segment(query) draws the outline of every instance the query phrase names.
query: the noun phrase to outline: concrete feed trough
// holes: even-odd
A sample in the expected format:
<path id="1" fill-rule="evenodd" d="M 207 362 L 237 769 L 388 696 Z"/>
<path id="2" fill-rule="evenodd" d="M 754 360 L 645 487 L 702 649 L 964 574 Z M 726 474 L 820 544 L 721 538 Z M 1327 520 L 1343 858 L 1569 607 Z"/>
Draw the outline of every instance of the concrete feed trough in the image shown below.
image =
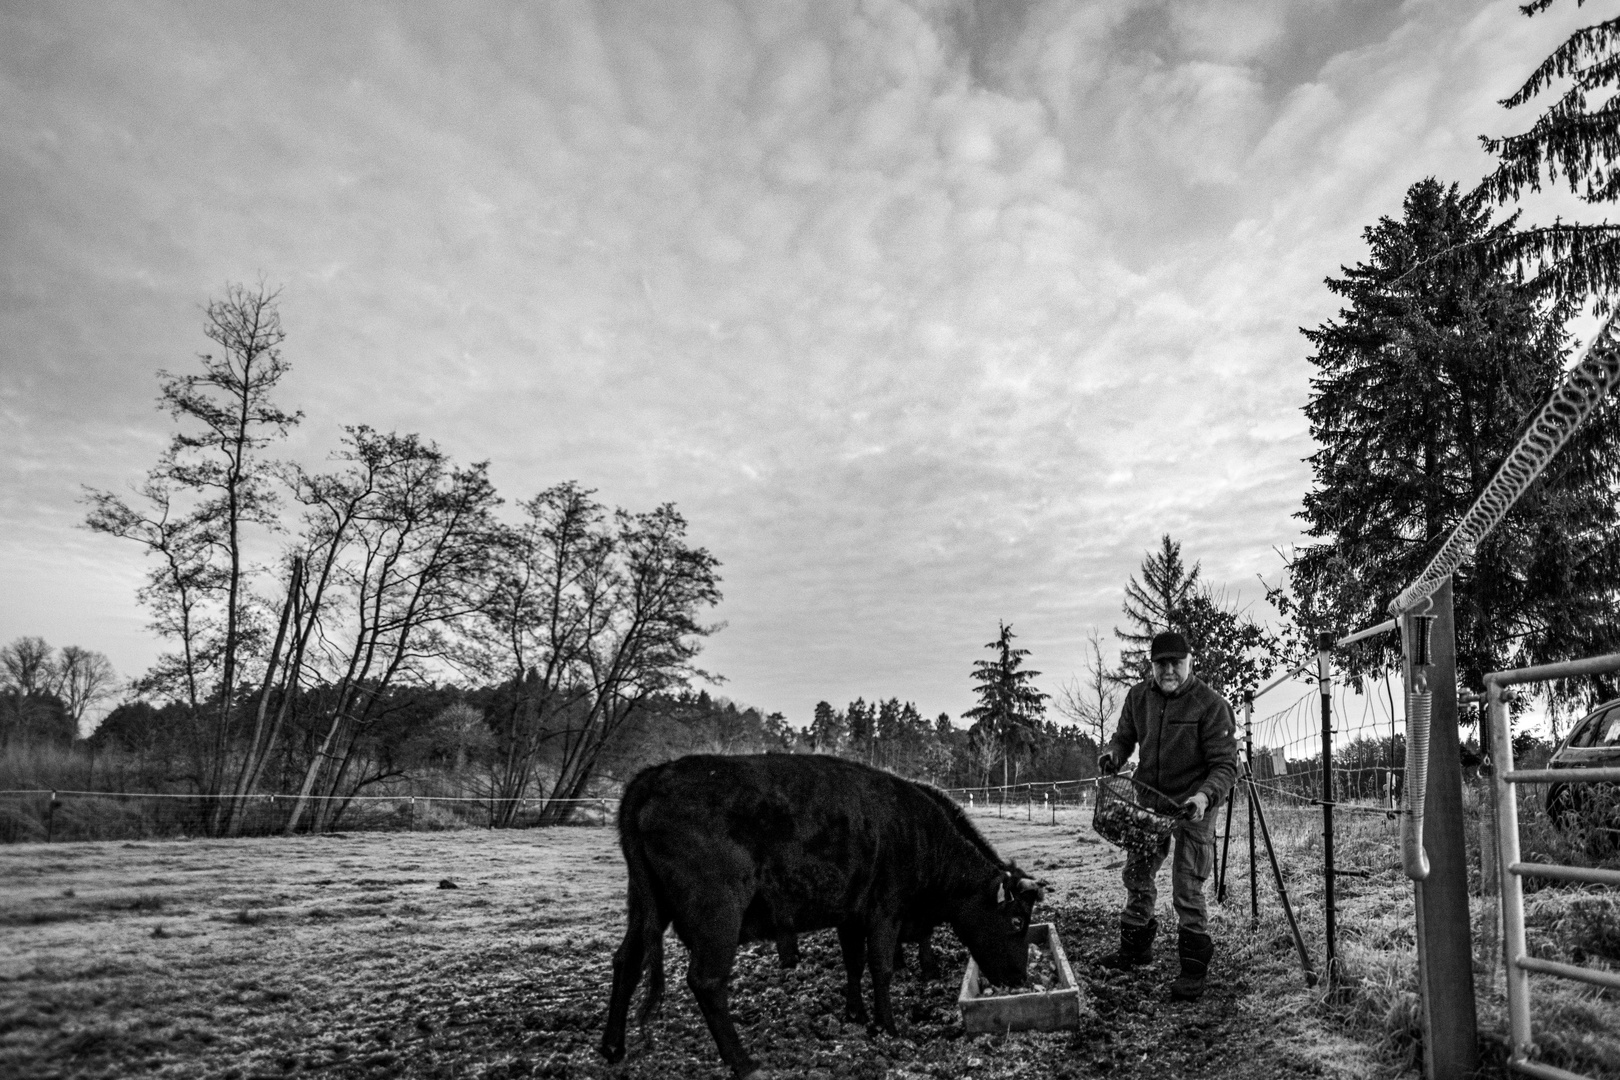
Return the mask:
<path id="1" fill-rule="evenodd" d="M 1055 928 L 1052 923 L 1039 923 L 1029 926 L 1026 941 L 1050 955 L 1054 972 L 1054 984 L 1044 990 L 1024 990 L 985 996 L 982 977 L 975 961 L 970 958 L 965 971 L 959 998 L 959 1005 L 968 1034 L 1001 1033 L 1024 1030 L 1053 1031 L 1079 1026 L 1081 994 Z"/>

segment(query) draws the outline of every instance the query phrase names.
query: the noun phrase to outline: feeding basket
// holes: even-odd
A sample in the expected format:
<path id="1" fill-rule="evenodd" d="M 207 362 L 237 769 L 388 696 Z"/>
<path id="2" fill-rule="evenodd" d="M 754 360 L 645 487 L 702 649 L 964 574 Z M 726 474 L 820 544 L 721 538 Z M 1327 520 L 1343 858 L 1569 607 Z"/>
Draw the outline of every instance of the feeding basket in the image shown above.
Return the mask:
<path id="1" fill-rule="evenodd" d="M 1130 852 L 1146 855 L 1156 853 L 1183 813 L 1175 800 L 1127 774 L 1098 776 L 1093 825 L 1096 832 L 1110 842 Z"/>
<path id="2" fill-rule="evenodd" d="M 1055 928 L 1052 923 L 1036 923 L 1027 928 L 1026 940 L 1038 953 L 1030 972 L 1031 988 L 1001 989 L 990 987 L 984 980 L 976 962 L 970 956 L 964 975 L 958 1001 L 966 1031 L 970 1034 L 993 1033 L 1000 1034 L 1025 1030 L 1052 1031 L 1078 1027 L 1083 1005 L 1082 994 Z"/>

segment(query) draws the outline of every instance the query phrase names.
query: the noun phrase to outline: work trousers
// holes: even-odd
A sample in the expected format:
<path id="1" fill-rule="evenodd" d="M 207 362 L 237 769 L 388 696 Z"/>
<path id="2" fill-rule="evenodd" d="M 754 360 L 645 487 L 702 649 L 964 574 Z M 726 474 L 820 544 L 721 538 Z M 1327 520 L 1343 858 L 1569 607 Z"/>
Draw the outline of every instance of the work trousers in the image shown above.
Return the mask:
<path id="1" fill-rule="evenodd" d="M 1121 926 L 1144 926 L 1153 918 L 1157 897 L 1156 876 L 1174 846 L 1171 881 L 1173 902 L 1180 929 L 1206 934 L 1206 901 L 1203 888 L 1213 868 L 1215 855 L 1214 824 L 1219 803 L 1210 806 L 1200 821 L 1178 820 L 1155 852 L 1147 854 L 1129 853 L 1123 871 L 1123 880 L 1127 893 L 1127 901 L 1121 916 Z"/>

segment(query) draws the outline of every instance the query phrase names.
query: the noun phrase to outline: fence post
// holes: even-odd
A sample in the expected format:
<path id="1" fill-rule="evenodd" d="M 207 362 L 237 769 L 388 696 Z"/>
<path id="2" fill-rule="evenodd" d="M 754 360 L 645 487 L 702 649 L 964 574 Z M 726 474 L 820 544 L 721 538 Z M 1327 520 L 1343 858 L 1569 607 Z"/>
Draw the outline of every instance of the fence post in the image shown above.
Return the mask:
<path id="1" fill-rule="evenodd" d="M 1258 927 L 1258 888 L 1256 868 L 1256 828 L 1254 805 L 1246 801 L 1246 810 L 1248 834 L 1249 880 L 1251 899 L 1251 926 Z M 1253 756 L 1252 723 L 1254 703 L 1253 691 L 1245 691 L 1245 749 L 1248 777 L 1253 778 Z"/>
<path id="2" fill-rule="evenodd" d="M 1318 680 L 1321 699 L 1322 777 L 1321 796 L 1323 807 L 1323 842 L 1325 903 L 1326 973 L 1329 990 L 1336 989 L 1339 981 L 1336 951 L 1336 902 L 1335 895 L 1336 873 L 1333 844 L 1334 834 L 1333 809 L 1331 689 L 1332 685 L 1328 654 L 1333 644 L 1333 634 L 1319 634 L 1317 645 Z"/>
<path id="3" fill-rule="evenodd" d="M 52 789 L 48 805 L 47 822 L 47 833 L 46 842 L 50 844 L 53 840 L 54 828 L 54 814 L 56 809 L 57 799 L 57 791 Z"/>
<path id="4" fill-rule="evenodd" d="M 1434 621 L 1430 633 L 1432 665 L 1429 680 L 1432 695 L 1428 773 L 1422 841 L 1431 866 L 1428 879 L 1415 883 L 1420 987 L 1424 1011 L 1426 1080 L 1462 1080 L 1475 1074 L 1479 1067 L 1464 822 L 1461 795 L 1452 581 L 1448 576 L 1432 596 Z"/>

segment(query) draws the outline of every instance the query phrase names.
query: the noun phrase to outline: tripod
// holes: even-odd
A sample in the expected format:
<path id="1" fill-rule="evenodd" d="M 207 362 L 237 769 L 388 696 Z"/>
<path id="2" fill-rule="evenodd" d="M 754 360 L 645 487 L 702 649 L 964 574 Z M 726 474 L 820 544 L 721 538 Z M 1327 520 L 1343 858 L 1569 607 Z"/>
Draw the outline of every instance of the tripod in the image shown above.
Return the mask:
<path id="1" fill-rule="evenodd" d="M 1296 920 L 1280 870 L 1263 810 L 1257 792 L 1252 770 L 1252 698 L 1248 705 L 1248 715 L 1251 721 L 1246 727 L 1246 751 L 1243 772 L 1234 788 L 1242 787 L 1247 792 L 1249 844 L 1249 879 L 1251 898 L 1251 926 L 1258 926 L 1258 886 L 1256 868 L 1255 825 L 1258 821 L 1279 897 L 1301 960 L 1307 986 L 1315 986 L 1318 980 Z M 1225 880 L 1229 857 L 1234 798 L 1227 800 L 1225 826 L 1217 885 L 1217 901 L 1224 903 L 1226 895 Z"/>

